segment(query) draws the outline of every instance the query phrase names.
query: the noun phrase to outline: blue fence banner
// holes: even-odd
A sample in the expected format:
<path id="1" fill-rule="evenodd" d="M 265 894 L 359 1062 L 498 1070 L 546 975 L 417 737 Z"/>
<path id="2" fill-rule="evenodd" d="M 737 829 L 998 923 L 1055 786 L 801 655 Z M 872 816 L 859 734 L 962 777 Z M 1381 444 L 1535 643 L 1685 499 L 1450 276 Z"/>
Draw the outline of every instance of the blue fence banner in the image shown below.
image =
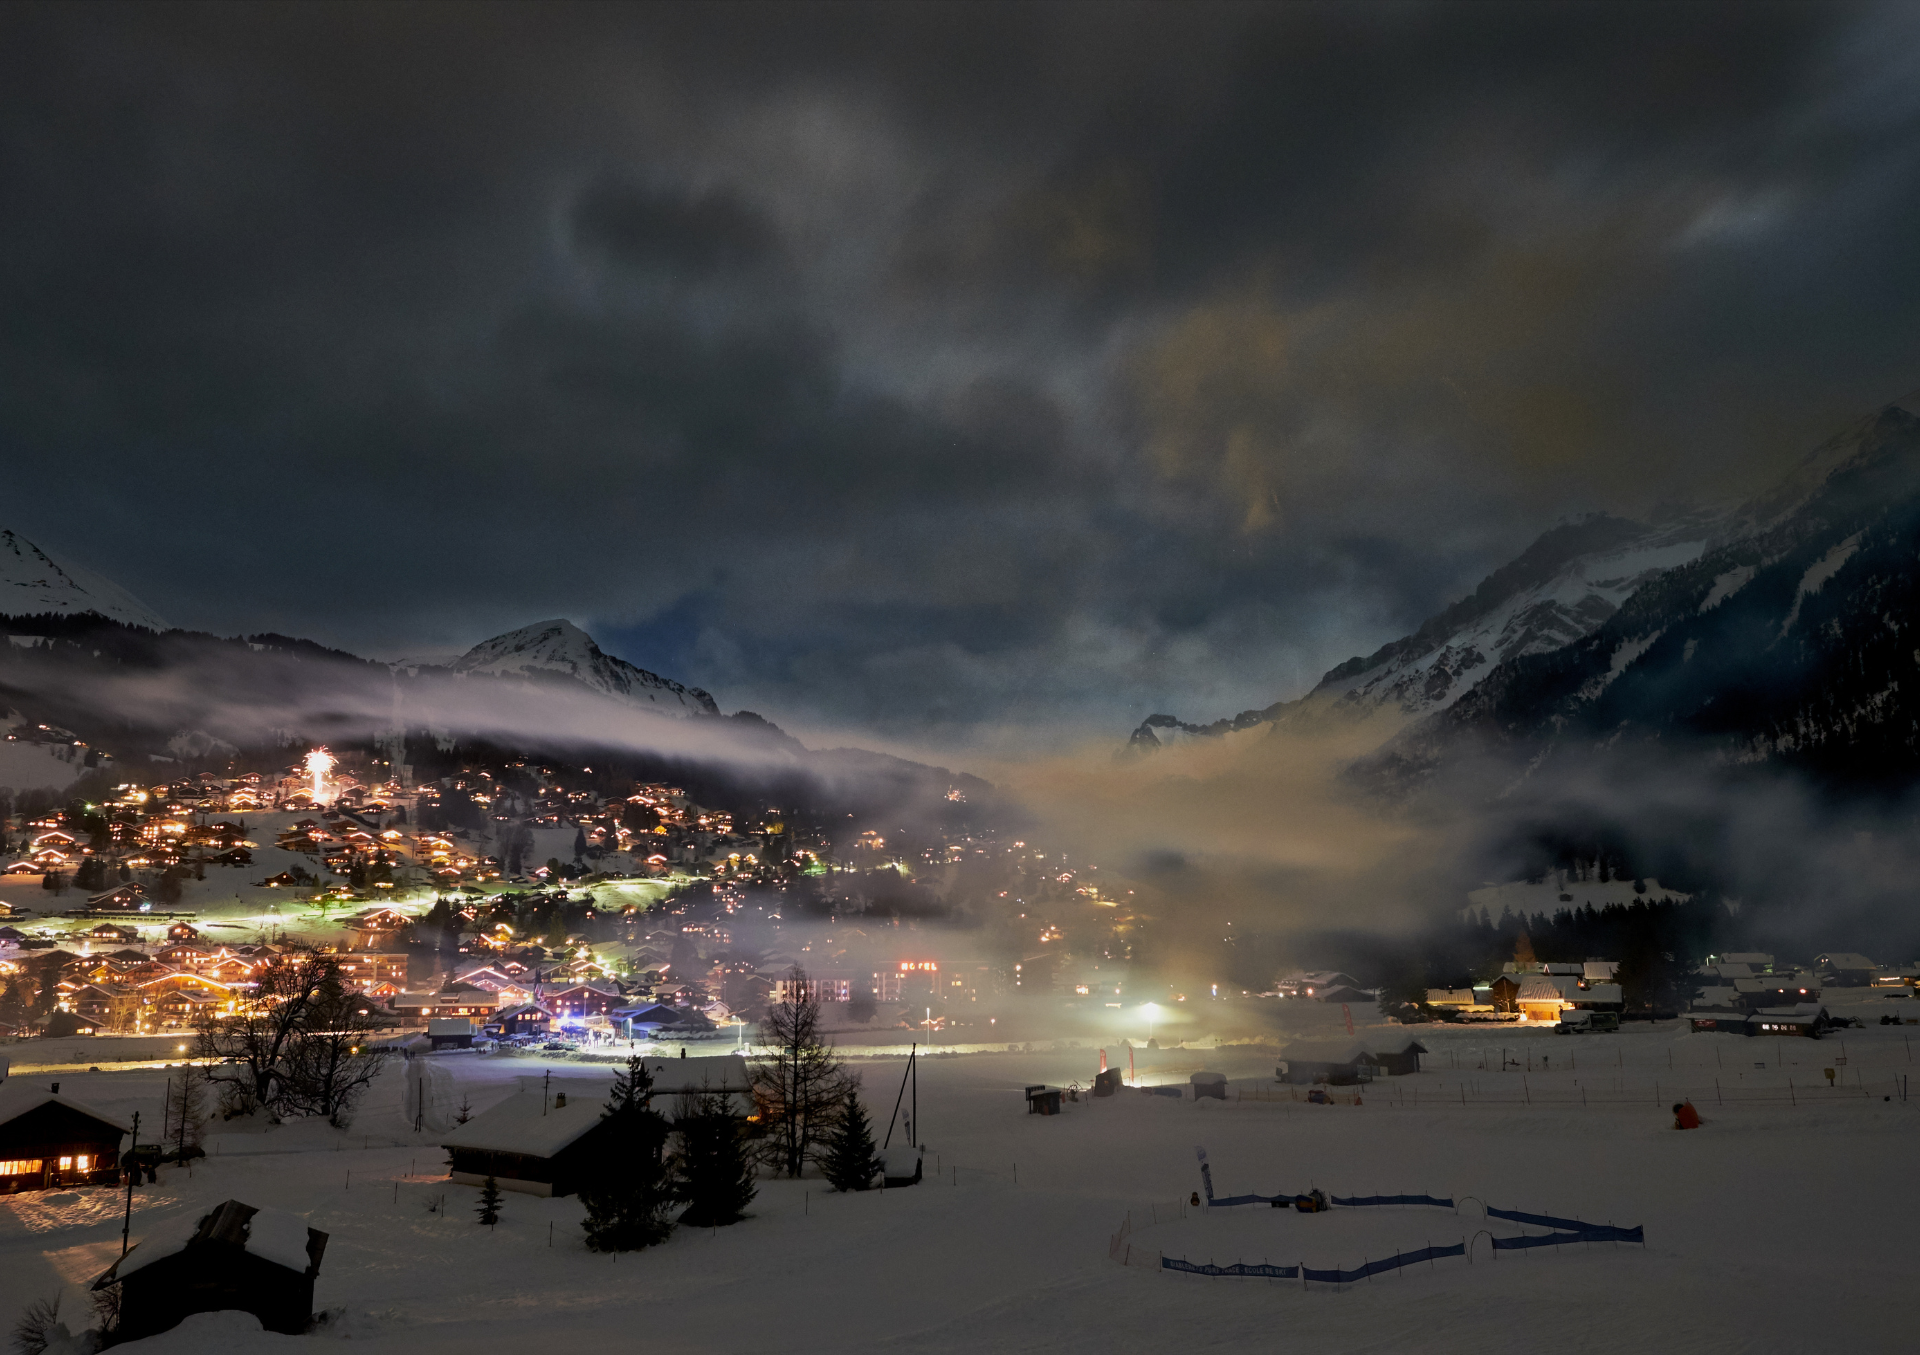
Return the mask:
<path id="1" fill-rule="evenodd" d="M 1349 1207 L 1408 1205 L 1428 1206 L 1447 1209 L 1455 1208 L 1455 1200 L 1438 1198 L 1423 1194 L 1403 1194 L 1399 1195 L 1380 1195 L 1360 1197 L 1347 1197 L 1331 1196 L 1333 1205 Z"/>
<path id="2" fill-rule="evenodd" d="M 1588 1225 L 1582 1231 L 1574 1232 L 1561 1231 L 1542 1235 L 1491 1239 L 1492 1247 L 1499 1250 L 1516 1250 L 1547 1246 L 1612 1241 L 1644 1244 L 1644 1229 L 1642 1225 L 1629 1229 L 1601 1225 Z"/>
<path id="3" fill-rule="evenodd" d="M 1212 1264 L 1201 1265 L 1177 1258 L 1162 1256 L 1162 1268 L 1181 1272 L 1212 1276 L 1298 1279 L 1301 1267 L 1238 1263 L 1225 1267 Z"/>
<path id="4" fill-rule="evenodd" d="M 1584 1231 L 1603 1226 L 1580 1221 L 1488 1207 L 1486 1211 L 1487 1216 L 1528 1225 L 1564 1231 Z"/>
<path id="5" fill-rule="evenodd" d="M 1463 1243 L 1440 1247 L 1429 1247 L 1367 1262 L 1360 1267 L 1352 1270 L 1302 1268 L 1307 1281 L 1342 1284 L 1350 1283 L 1406 1266 L 1426 1263 L 1432 1260 L 1447 1257 L 1463 1257 L 1466 1253 L 1466 1245 Z"/>
<path id="6" fill-rule="evenodd" d="M 1255 1204 L 1272 1204 L 1276 1203 L 1291 1204 L 1301 1197 L 1288 1193 L 1283 1193 L 1270 1196 L 1263 1196 L 1256 1194 L 1245 1194 L 1237 1196 L 1216 1198 L 1208 1197 L 1209 1207 L 1222 1207 Z"/>

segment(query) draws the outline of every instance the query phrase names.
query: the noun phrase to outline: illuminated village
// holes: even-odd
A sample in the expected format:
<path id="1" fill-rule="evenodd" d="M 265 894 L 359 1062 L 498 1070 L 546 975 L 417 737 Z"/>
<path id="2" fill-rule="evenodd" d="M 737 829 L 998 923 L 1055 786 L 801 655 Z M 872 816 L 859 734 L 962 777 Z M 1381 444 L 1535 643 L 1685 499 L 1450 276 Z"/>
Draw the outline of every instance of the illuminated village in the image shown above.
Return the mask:
<path id="1" fill-rule="evenodd" d="M 566 787 L 554 768 L 517 763 L 511 787 L 487 770 L 413 787 L 317 749 L 275 774 L 203 772 L 171 783 L 117 786 L 112 798 L 7 819 L 8 866 L 0 879 L 0 1034 L 188 1034 L 247 1005 L 256 969 L 293 948 L 314 946 L 339 957 L 342 981 L 366 1000 L 362 1016 L 400 1031 L 461 1020 L 481 1042 L 559 1038 L 589 1046 L 650 1035 L 738 1041 L 801 965 L 811 992 L 871 1025 L 917 1028 L 925 1038 L 987 1039 L 1009 1015 L 995 1000 L 1057 994 L 1072 1005 L 1132 1010 L 1154 994 L 1135 991 L 1126 962 L 1137 920 L 1127 897 L 1102 893 L 1096 868 L 1074 868 L 1022 842 L 975 835 L 919 844 L 909 860 L 874 827 L 844 833 L 840 844 L 798 834 L 773 810 L 748 823 L 695 803 L 677 786 L 644 783 L 612 797 Z M 920 931 L 920 920 L 944 922 L 968 891 L 1001 925 Z M 873 880 L 911 891 L 904 920 L 867 900 Z"/>
<path id="2" fill-rule="evenodd" d="M 1027 1355 L 1255 1352 L 1865 1355 L 1914 1349 L 1920 994 L 1920 4 L 1397 0 L 554 2 L 12 0 L 0 13 L 0 1333 L 10 1355 L 495 1355 L 495 1351 Z"/>

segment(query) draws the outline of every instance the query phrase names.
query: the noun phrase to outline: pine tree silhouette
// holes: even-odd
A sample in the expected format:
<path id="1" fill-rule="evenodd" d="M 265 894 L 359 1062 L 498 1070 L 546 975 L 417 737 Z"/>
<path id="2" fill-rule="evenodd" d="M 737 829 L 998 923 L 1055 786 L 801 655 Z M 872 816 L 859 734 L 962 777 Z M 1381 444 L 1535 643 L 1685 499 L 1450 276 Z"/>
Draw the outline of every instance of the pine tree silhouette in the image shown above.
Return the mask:
<path id="1" fill-rule="evenodd" d="M 870 1123 L 856 1092 L 849 1090 L 828 1145 L 828 1151 L 821 1168 L 829 1181 L 839 1191 L 864 1191 L 870 1187 L 872 1179 L 881 1167 L 872 1138 Z"/>
<path id="2" fill-rule="evenodd" d="M 674 1196 L 688 1204 L 679 1221 L 693 1226 L 712 1227 L 739 1222 L 757 1192 L 753 1169 L 727 1094 L 710 1092 L 682 1096 L 676 1125 L 681 1137 L 681 1150 L 675 1159 Z"/>
<path id="3" fill-rule="evenodd" d="M 642 1058 L 634 1055 L 616 1076 L 613 1091 L 602 1119 L 614 1121 L 612 1130 L 597 1136 L 600 1149 L 578 1194 L 586 1210 L 584 1229 L 589 1247 L 598 1251 L 636 1250 L 665 1240 L 674 1225 L 666 1214 L 673 1197 L 663 1152 L 669 1130 L 664 1117 L 651 1109 L 652 1079 Z"/>
<path id="4" fill-rule="evenodd" d="M 490 1174 L 484 1181 L 477 1210 L 479 1223 L 490 1227 L 498 1224 L 500 1212 L 501 1193 L 495 1178 Z"/>

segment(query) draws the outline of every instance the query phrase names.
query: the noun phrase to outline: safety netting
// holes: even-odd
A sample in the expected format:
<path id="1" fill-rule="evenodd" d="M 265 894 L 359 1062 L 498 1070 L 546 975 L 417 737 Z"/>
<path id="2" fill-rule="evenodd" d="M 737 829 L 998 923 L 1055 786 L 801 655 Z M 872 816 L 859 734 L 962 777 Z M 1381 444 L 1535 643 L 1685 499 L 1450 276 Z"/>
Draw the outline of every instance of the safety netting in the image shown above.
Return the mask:
<path id="1" fill-rule="evenodd" d="M 1195 1263 L 1178 1258 L 1161 1256 L 1162 1269 L 1209 1276 L 1246 1277 L 1288 1279 L 1299 1279 L 1301 1266 L 1278 1266 L 1267 1264 L 1236 1263 L 1228 1266 Z"/>
<path id="2" fill-rule="evenodd" d="M 1584 1231 L 1603 1226 L 1581 1221 L 1489 1207 L 1485 1211 L 1487 1217 L 1562 1231 Z"/>
<path id="3" fill-rule="evenodd" d="M 1331 1196 L 1331 1201 L 1335 1206 L 1350 1207 L 1387 1206 L 1429 1206 L 1451 1210 L 1455 1208 L 1455 1201 L 1424 1194 L 1402 1194 L 1346 1197 Z"/>
<path id="4" fill-rule="evenodd" d="M 1607 1242 L 1628 1242 L 1644 1245 L 1644 1227 L 1622 1228 L 1606 1225 L 1581 1225 L 1579 1231 L 1561 1231 L 1540 1235 L 1505 1238 L 1491 1238 L 1491 1244 L 1497 1250 L 1513 1250 L 1578 1243 Z"/>

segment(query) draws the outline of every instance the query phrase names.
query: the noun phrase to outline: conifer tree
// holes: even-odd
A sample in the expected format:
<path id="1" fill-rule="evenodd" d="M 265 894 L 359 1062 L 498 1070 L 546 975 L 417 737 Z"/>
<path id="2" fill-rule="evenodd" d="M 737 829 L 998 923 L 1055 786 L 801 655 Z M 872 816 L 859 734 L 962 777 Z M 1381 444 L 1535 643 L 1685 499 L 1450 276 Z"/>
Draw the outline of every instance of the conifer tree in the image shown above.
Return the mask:
<path id="1" fill-rule="evenodd" d="M 498 1223 L 500 1215 L 501 1192 L 494 1176 L 490 1175 L 485 1178 L 476 1211 L 480 1225 L 493 1226 Z"/>
<path id="2" fill-rule="evenodd" d="M 872 1137 L 870 1123 L 857 1093 L 850 1088 L 846 1094 L 843 1106 L 828 1142 L 828 1150 L 821 1167 L 829 1182 L 839 1191 L 864 1191 L 870 1187 L 873 1177 L 881 1168 Z"/>
<path id="3" fill-rule="evenodd" d="M 617 1075 L 603 1118 L 614 1122 L 612 1129 L 597 1136 L 602 1149 L 588 1170 L 588 1182 L 578 1191 L 587 1213 L 583 1224 L 589 1247 L 598 1251 L 636 1250 L 665 1240 L 674 1225 L 666 1213 L 674 1197 L 663 1152 L 669 1131 L 664 1117 L 651 1108 L 652 1079 L 642 1058 L 634 1055 Z"/>
<path id="4" fill-rule="evenodd" d="M 675 1197 L 689 1205 L 678 1221 L 692 1226 L 713 1227 L 739 1222 L 757 1192 L 754 1172 L 727 1094 L 707 1092 L 681 1096 L 676 1125 L 682 1145 L 673 1165 Z"/>

